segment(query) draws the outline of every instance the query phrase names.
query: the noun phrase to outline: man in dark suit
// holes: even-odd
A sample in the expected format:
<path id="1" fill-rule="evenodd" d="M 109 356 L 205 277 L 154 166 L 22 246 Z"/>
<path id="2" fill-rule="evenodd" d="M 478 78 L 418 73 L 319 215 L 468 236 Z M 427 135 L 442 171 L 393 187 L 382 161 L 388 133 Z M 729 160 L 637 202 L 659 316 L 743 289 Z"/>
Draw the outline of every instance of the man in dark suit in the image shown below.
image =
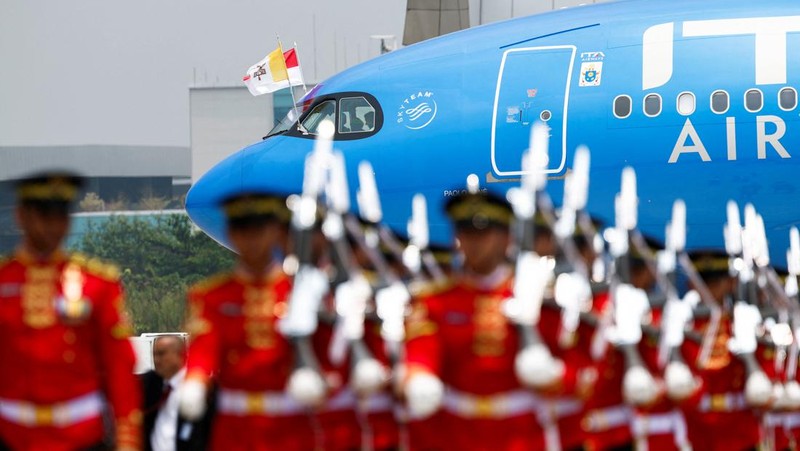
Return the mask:
<path id="1" fill-rule="evenodd" d="M 205 450 L 205 434 L 207 430 L 206 419 L 195 423 L 187 421 L 180 417 L 178 411 L 178 389 L 183 382 L 185 376 L 186 348 L 183 337 L 176 335 L 166 335 L 157 337 L 153 344 L 153 355 L 154 369 L 145 373 L 140 376 L 144 394 L 144 402 L 143 441 L 145 450 L 160 451 Z"/>

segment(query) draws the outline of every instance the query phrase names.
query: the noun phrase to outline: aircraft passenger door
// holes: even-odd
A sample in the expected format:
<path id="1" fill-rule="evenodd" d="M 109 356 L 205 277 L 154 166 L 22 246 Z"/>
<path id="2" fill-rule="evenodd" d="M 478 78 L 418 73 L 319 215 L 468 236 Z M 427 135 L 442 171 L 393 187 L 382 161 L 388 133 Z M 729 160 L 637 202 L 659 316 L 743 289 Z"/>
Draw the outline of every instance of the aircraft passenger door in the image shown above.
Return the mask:
<path id="1" fill-rule="evenodd" d="M 545 122 L 550 128 L 549 164 L 546 172 L 554 174 L 562 172 L 565 168 L 568 99 L 573 63 L 576 51 L 575 46 L 548 46 L 505 50 L 499 71 L 494 106 L 491 142 L 492 167 L 495 177 L 521 176 L 521 156 L 528 146 L 531 127 L 537 120 Z"/>

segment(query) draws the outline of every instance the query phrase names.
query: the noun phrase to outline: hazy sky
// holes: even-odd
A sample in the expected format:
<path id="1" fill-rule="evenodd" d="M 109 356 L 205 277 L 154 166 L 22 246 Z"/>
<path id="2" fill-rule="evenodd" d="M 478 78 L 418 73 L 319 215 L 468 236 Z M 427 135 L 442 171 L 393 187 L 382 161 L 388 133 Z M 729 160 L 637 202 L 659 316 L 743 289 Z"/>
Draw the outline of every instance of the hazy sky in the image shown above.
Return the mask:
<path id="1" fill-rule="evenodd" d="M 297 40 L 300 58 L 307 79 L 324 79 L 338 70 L 378 55 L 379 44 L 368 36 L 375 34 L 402 34 L 405 0 L 305 0 L 301 1 L 245 0 L 0 0 L 0 146 L 103 144 L 189 146 L 189 86 L 239 86 L 246 69 L 276 47 L 276 33 L 280 34 L 286 48 Z"/>
<path id="2" fill-rule="evenodd" d="M 296 41 L 306 79 L 318 82 L 345 68 L 378 55 L 380 44 L 369 35 L 386 34 L 402 37 L 406 0 L 10 0 L 0 1 L 0 146 L 71 145 L 91 144 L 189 146 L 189 88 L 193 86 L 239 86 L 246 69 L 276 47 L 276 33 L 280 34 L 286 48 Z M 472 21 L 477 22 L 479 12 L 487 22 L 561 6 L 594 1 L 590 0 L 470 0 Z"/>

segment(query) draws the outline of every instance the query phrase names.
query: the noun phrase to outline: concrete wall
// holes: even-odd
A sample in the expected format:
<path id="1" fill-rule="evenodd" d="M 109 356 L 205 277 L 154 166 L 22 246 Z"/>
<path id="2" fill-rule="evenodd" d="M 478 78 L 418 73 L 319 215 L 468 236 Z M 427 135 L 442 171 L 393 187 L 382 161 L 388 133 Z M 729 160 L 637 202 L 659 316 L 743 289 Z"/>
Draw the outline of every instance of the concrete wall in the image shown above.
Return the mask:
<path id="1" fill-rule="evenodd" d="M 274 122 L 272 96 L 268 94 L 256 97 L 252 96 L 244 86 L 233 88 L 190 88 L 190 122 L 192 155 L 191 160 L 191 171 L 192 181 L 196 180 L 218 162 L 234 152 L 261 139 L 271 129 Z"/>

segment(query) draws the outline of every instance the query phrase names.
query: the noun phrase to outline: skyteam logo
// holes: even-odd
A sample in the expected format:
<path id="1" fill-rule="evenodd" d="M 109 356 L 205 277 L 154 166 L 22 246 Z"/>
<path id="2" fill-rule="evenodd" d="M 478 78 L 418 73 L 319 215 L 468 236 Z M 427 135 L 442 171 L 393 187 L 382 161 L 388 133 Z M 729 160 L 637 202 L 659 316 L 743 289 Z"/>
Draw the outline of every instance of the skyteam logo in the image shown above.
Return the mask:
<path id="1" fill-rule="evenodd" d="M 402 124 L 407 128 L 413 130 L 421 129 L 429 125 L 435 118 L 437 111 L 437 104 L 431 91 L 419 91 L 408 96 L 401 104 L 398 109 L 397 116 L 397 123 Z"/>

